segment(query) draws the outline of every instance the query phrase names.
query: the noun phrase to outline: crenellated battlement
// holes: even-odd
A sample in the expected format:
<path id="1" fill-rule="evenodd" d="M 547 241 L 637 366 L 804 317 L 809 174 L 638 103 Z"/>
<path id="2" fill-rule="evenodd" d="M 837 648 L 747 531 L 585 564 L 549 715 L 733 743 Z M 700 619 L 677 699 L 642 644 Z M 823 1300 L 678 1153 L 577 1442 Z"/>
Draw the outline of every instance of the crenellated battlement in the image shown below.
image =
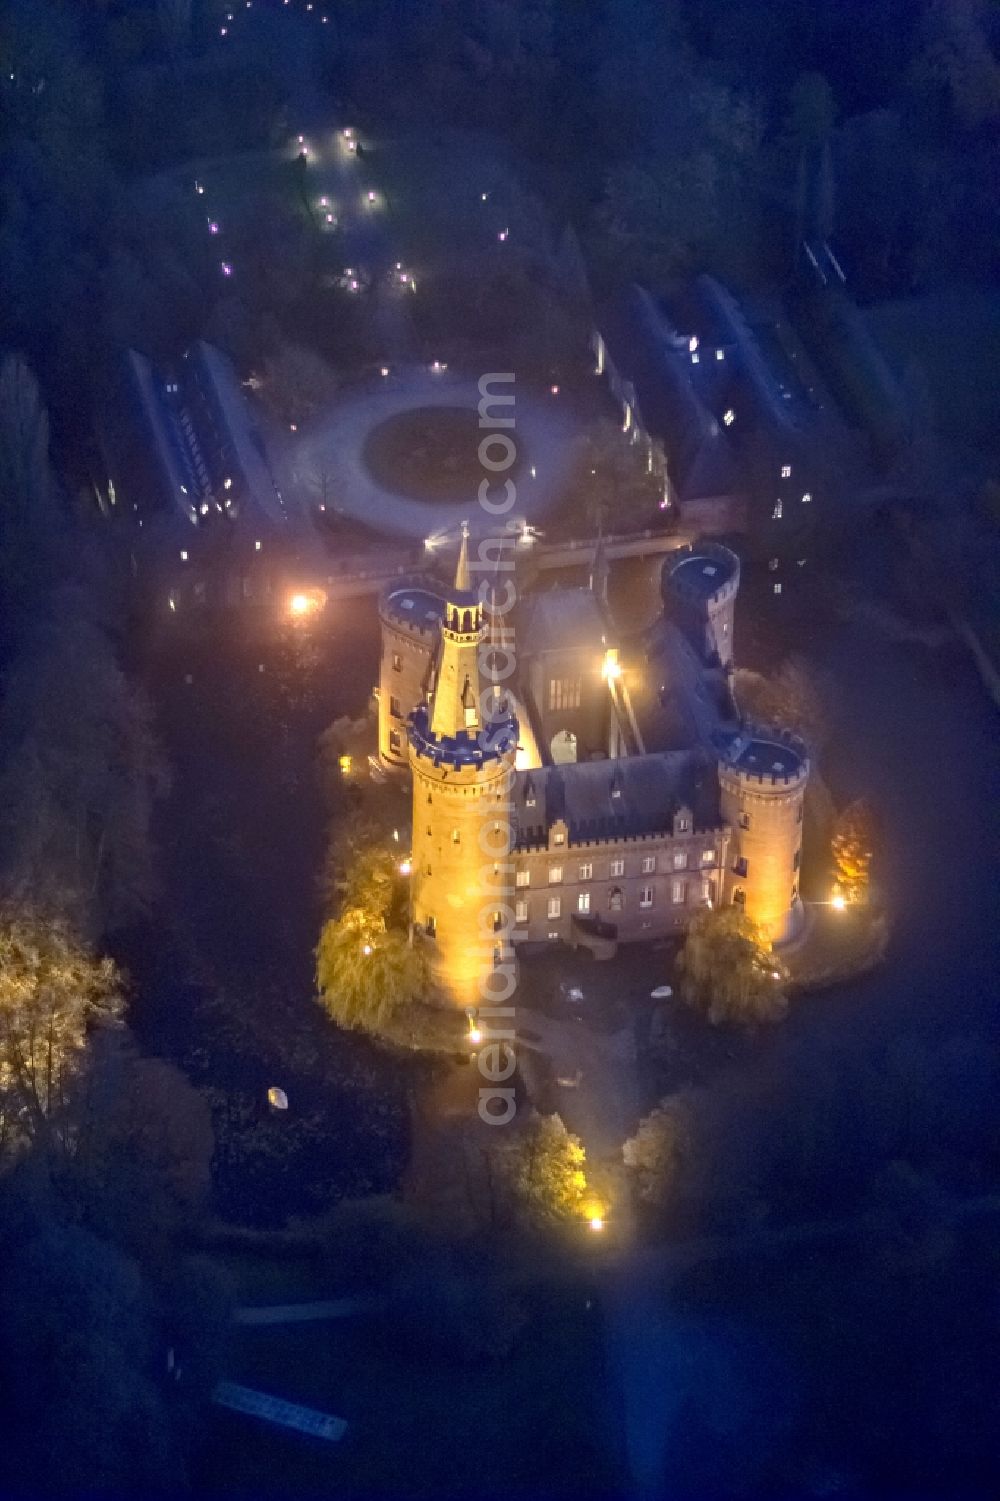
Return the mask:
<path id="1" fill-rule="evenodd" d="M 802 739 L 790 731 L 769 726 L 746 724 L 720 753 L 719 762 L 720 777 L 726 777 L 743 785 L 748 789 L 769 787 L 774 789 L 791 790 L 804 785 L 809 773 L 809 762 L 807 749 Z"/>
<path id="2" fill-rule="evenodd" d="M 738 591 L 740 579 L 740 562 L 736 554 L 722 544 L 710 541 L 687 544 L 669 556 L 663 571 L 663 586 L 672 592 L 676 599 L 687 605 L 707 610 L 713 610 L 732 601 Z"/>

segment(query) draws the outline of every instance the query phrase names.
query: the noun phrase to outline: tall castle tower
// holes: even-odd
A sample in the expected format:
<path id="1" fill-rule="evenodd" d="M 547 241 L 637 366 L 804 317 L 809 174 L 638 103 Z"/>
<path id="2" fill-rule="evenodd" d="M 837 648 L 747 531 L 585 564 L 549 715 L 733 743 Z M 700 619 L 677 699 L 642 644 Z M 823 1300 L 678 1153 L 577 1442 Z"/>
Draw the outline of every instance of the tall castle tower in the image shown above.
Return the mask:
<path id="1" fill-rule="evenodd" d="M 518 734 L 517 721 L 503 693 L 484 683 L 480 669 L 480 645 L 484 637 L 483 608 L 471 584 L 468 556 L 468 530 L 465 525 L 455 580 L 445 599 L 440 642 L 431 694 L 409 716 L 408 732 L 412 790 L 411 918 L 415 937 L 426 940 L 434 983 L 444 1001 L 463 1007 L 478 1006 L 484 999 L 483 983 L 504 947 L 504 916 L 512 907 L 513 884 L 509 809 Z"/>
<path id="2" fill-rule="evenodd" d="M 726 880 L 726 898 L 742 906 L 773 944 L 792 938 L 802 919 L 802 908 L 799 893 L 803 804 L 810 766 L 804 744 L 788 732 L 746 726 L 719 758 L 721 816 L 731 828 L 730 865 Z"/>
<path id="3" fill-rule="evenodd" d="M 704 540 L 685 546 L 668 556 L 661 575 L 661 593 L 669 614 L 705 663 L 730 668 L 733 658 L 734 608 L 740 580 L 740 564 L 737 555 L 721 544 Z"/>

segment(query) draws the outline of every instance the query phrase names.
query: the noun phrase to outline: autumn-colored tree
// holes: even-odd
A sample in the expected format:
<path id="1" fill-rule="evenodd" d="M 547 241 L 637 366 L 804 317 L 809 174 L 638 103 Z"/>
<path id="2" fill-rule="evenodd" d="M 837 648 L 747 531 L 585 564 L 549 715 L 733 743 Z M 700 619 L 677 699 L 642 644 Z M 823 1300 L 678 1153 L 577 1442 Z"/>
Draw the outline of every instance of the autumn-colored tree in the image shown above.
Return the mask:
<path id="1" fill-rule="evenodd" d="M 753 1027 L 760 1023 L 780 1020 L 787 1010 L 786 971 L 762 937 L 756 924 L 737 906 L 700 909 L 693 918 L 677 963 L 682 976 L 681 994 L 687 1003 L 704 1014 L 712 1024 L 731 1023 Z"/>
<path id="2" fill-rule="evenodd" d="M 400 887 L 400 877 L 391 851 L 372 843 L 353 849 L 340 881 L 340 912 L 324 924 L 317 950 L 317 982 L 321 1000 L 332 1017 L 342 1026 L 380 1033 L 403 1006 L 417 999 L 426 987 L 426 960 L 422 950 L 411 944 L 401 926 L 393 926 L 394 906 Z"/>
<path id="3" fill-rule="evenodd" d="M 622 1152 L 624 1163 L 633 1181 L 638 1198 L 649 1206 L 660 1207 L 667 1200 L 675 1184 L 681 1160 L 688 1142 L 689 1124 L 687 1111 L 675 1101 L 664 1100 L 640 1120 L 635 1134 L 624 1142 Z"/>
<path id="4" fill-rule="evenodd" d="M 504 1147 L 498 1165 L 516 1212 L 538 1225 L 550 1226 L 582 1213 L 587 1185 L 585 1170 L 585 1151 L 578 1137 L 568 1132 L 560 1116 L 556 1114 L 549 1116 L 535 1115 Z"/>
<path id="5" fill-rule="evenodd" d="M 88 1030 L 97 1023 L 119 1023 L 124 1008 L 119 976 L 111 959 L 99 959 L 75 939 L 64 925 L 29 914 L 7 917 L 0 922 L 0 1137 L 48 1137 L 85 1059 Z"/>
<path id="6" fill-rule="evenodd" d="M 838 889 L 849 901 L 864 901 L 868 895 L 874 840 L 874 827 L 870 806 L 863 798 L 849 804 L 838 818 L 831 844 Z"/>

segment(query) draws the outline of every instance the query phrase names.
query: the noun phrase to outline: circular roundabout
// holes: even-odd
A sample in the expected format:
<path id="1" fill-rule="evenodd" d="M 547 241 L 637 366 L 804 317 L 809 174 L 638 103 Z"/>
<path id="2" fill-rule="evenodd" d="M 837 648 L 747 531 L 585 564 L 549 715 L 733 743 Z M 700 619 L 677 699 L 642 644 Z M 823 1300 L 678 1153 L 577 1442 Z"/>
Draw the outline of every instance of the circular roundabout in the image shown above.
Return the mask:
<path id="1" fill-rule="evenodd" d="M 494 379 L 489 387 L 493 398 L 481 422 L 479 382 L 458 376 L 415 370 L 384 379 L 376 387 L 348 395 L 304 433 L 293 454 L 291 480 L 307 503 L 316 503 L 322 494 L 327 508 L 389 536 L 435 541 L 455 532 L 460 522 L 467 519 L 474 537 L 539 523 L 564 499 L 573 480 L 582 428 L 557 397 L 540 395 Z M 485 499 L 502 508 L 491 512 L 479 498 L 485 481 Z M 514 391 L 513 407 L 495 399 Z M 503 424 L 513 414 L 513 427 Z"/>

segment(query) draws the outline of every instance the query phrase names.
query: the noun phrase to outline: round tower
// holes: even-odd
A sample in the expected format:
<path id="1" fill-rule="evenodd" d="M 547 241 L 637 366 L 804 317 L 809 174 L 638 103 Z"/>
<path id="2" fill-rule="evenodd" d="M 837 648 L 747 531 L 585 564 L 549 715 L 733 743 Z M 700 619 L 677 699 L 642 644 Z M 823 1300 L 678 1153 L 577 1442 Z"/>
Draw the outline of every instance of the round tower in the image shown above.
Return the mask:
<path id="1" fill-rule="evenodd" d="M 502 991 L 484 983 L 509 946 L 513 886 L 509 813 L 518 731 L 516 717 L 501 700 L 494 709 L 492 690 L 480 680 L 479 650 L 484 634 L 483 608 L 471 586 L 467 554 L 467 537 L 464 533 L 455 584 L 444 601 L 440 646 L 431 694 L 409 716 L 408 739 L 412 787 L 411 917 L 415 938 L 426 943 L 434 986 L 445 1002 L 466 1008 L 502 998 Z"/>
<path id="2" fill-rule="evenodd" d="M 380 598 L 381 651 L 378 698 L 379 757 L 384 766 L 401 770 L 407 766 L 407 722 L 412 711 L 427 697 L 430 687 L 435 650 L 445 606 L 440 594 L 440 586 L 423 579 L 391 583 Z"/>
<path id="3" fill-rule="evenodd" d="M 740 578 L 740 563 L 736 554 L 720 544 L 708 540 L 687 545 L 668 556 L 661 574 L 661 593 L 668 611 L 704 661 L 726 667 L 731 665 L 733 657 L 734 613 Z"/>
<path id="4" fill-rule="evenodd" d="M 776 729 L 745 726 L 719 759 L 719 773 L 722 817 L 732 830 L 730 866 L 725 887 L 727 899 L 741 905 L 771 942 L 777 945 L 793 936 L 802 920 L 802 905 L 799 897 L 803 804 L 810 766 L 805 746 L 795 735 Z"/>

